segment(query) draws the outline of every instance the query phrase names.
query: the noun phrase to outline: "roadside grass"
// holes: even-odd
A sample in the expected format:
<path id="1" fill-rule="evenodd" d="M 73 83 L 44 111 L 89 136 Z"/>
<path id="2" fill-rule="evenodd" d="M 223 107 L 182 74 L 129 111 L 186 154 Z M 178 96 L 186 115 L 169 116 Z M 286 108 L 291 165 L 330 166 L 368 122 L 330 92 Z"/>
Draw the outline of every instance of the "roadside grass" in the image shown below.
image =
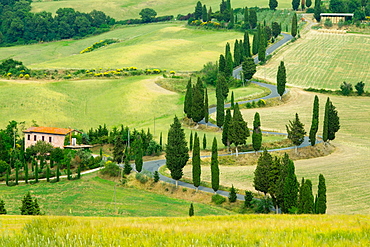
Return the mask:
<path id="1" fill-rule="evenodd" d="M 330 144 L 334 146 L 336 151 L 327 156 L 310 159 L 296 160 L 295 162 L 297 178 L 300 181 L 302 177 L 312 180 L 314 193 L 317 192 L 318 177 L 321 172 L 326 177 L 328 208 L 327 212 L 330 214 L 352 214 L 357 213 L 370 214 L 370 182 L 368 178 L 370 175 L 370 171 L 368 168 L 370 156 L 368 143 L 370 143 L 370 114 L 368 110 L 370 106 L 370 99 L 361 97 L 329 96 L 333 103 L 337 108 L 340 119 L 341 128 L 336 135 L 336 139 Z M 271 107 L 258 109 L 261 117 L 261 125 L 263 129 L 269 129 L 281 132 L 286 132 L 285 125 L 294 118 L 294 114 L 298 113 L 301 121 L 305 124 L 305 128 L 308 133 L 311 123 L 313 98 L 315 94 L 298 89 L 292 87 L 290 99 L 284 104 L 277 107 Z M 253 188 L 253 173 L 256 166 L 244 166 L 240 167 L 221 168 L 221 172 L 228 184 L 241 184 L 242 188 Z M 320 120 L 318 135 L 322 135 L 322 128 L 324 109 L 327 95 L 318 94 L 320 101 Z M 254 110 L 250 110 L 242 109 L 244 119 L 252 119 L 254 114 Z"/>
<path id="2" fill-rule="evenodd" d="M 156 68 L 179 71 L 196 71 L 202 69 L 204 64 L 211 61 L 215 62 L 219 59 L 219 55 L 225 52 L 225 46 L 227 42 L 233 44 L 236 39 L 242 39 L 244 33 L 233 31 L 221 31 L 186 28 L 184 22 L 175 22 L 171 23 L 161 23 L 124 27 L 96 36 L 80 40 L 67 40 L 22 46 L 0 48 L 0 59 L 5 59 L 10 57 L 17 60 L 23 61 L 25 65 L 31 68 L 56 69 L 80 68 L 81 69 L 118 68 L 134 66 L 141 69 L 152 68 Z M 80 54 L 80 51 L 98 41 L 112 38 L 122 40 L 122 42 L 107 46 L 88 53 Z"/>
<path id="3" fill-rule="evenodd" d="M 147 1 L 141 0 L 137 1 L 133 0 L 124 1 L 124 2 L 117 0 L 104 1 L 100 0 L 74 1 L 75 0 L 57 1 L 40 0 L 32 2 L 32 11 L 37 12 L 46 11 L 55 13 L 57 9 L 70 7 L 83 12 L 89 12 L 95 9 L 105 12 L 108 15 L 118 20 L 135 18 L 140 19 L 140 11 L 145 8 L 153 8 L 158 14 L 158 16 L 167 15 L 172 15 L 176 17 L 179 13 L 185 15 L 189 13 L 193 13 L 196 3 L 197 2 L 192 0 L 178 1 L 175 3 L 169 0 L 153 1 Z M 252 4 L 246 2 L 241 0 L 232 0 L 232 8 L 243 8 L 247 5 L 249 7 L 258 6 L 268 8 L 268 4 L 266 1 L 258 0 Z M 208 0 L 201 3 L 208 5 L 207 8 L 212 7 L 213 11 L 219 10 L 219 5 L 221 1 L 217 0 Z M 279 1 L 279 8 L 291 8 L 291 1 Z"/>
<path id="4" fill-rule="evenodd" d="M 167 195 L 162 195 L 146 191 L 133 187 L 125 187 L 115 182 L 103 179 L 95 173 L 83 175 L 82 179 L 69 181 L 64 179 L 57 183 L 50 183 L 42 182 L 33 185 L 27 184 L 22 184 L 12 187 L 8 187 L 4 185 L 0 186 L 1 199 L 5 201 L 5 207 L 10 215 L 20 214 L 21 199 L 30 191 L 32 196 L 37 199 L 42 211 L 47 215 L 82 216 L 117 216 L 122 217 L 135 216 L 139 217 L 160 216 L 168 217 L 181 216 L 187 216 L 190 202 L 182 199 L 177 199 Z M 198 215 L 223 215 L 233 213 L 224 209 L 200 203 L 195 203 Z"/>
<path id="5" fill-rule="evenodd" d="M 47 216 L 43 217 L 9 216 L 1 216 L 0 224 L 8 226 L 12 231 L 2 227 L 0 240 L 1 246 L 28 246 L 32 245 L 47 246 L 59 245 L 64 246 L 127 246 L 131 245 L 140 246 L 220 246 L 224 245 L 237 246 L 252 246 L 256 245 L 271 246 L 277 246 L 288 243 L 293 246 L 369 246 L 368 234 L 370 229 L 369 223 L 370 217 L 365 215 L 338 216 L 318 215 L 239 215 L 235 216 L 179 217 L 166 218 L 162 217 L 140 218 L 135 217 L 125 218 L 77 217 L 69 217 Z"/>
<path id="6" fill-rule="evenodd" d="M 370 82 L 370 72 L 368 68 L 368 64 L 370 45 L 370 35 L 363 35 L 343 34 L 345 35 L 321 33 L 312 30 L 297 41 L 284 47 L 268 61 L 266 65 L 258 67 L 255 77 L 263 78 L 276 83 L 276 74 L 279 63 L 283 60 L 285 64 L 287 72 L 287 83 L 295 86 L 307 88 L 310 87 L 316 88 L 339 89 L 343 81 L 349 82 L 353 85 L 361 81 L 366 82 Z M 364 90 L 369 90 L 367 86 Z"/>

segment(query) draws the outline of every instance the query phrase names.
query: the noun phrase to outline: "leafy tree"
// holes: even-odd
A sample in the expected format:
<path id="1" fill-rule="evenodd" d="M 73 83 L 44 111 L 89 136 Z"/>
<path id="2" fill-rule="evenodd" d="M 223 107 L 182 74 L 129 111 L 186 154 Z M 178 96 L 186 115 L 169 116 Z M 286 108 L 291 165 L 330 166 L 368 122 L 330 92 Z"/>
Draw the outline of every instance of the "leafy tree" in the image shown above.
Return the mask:
<path id="1" fill-rule="evenodd" d="M 326 201 L 327 203 L 326 196 L 326 188 L 325 179 L 323 175 L 321 173 L 319 176 L 318 192 L 317 199 L 317 209 L 316 213 L 321 214 L 325 214 L 326 212 Z"/>
<path id="2" fill-rule="evenodd" d="M 222 143 L 226 146 L 227 146 L 229 152 L 230 144 L 229 135 L 230 127 L 231 119 L 232 121 L 231 113 L 230 109 L 227 109 L 226 112 L 225 120 L 223 125 L 222 136 Z"/>
<path id="3" fill-rule="evenodd" d="M 304 182 L 301 186 L 301 192 L 302 194 L 300 195 L 301 199 L 298 210 L 299 213 L 308 214 L 313 214 L 314 212 L 314 198 L 312 192 L 312 182 L 308 179 L 304 181 Z"/>
<path id="4" fill-rule="evenodd" d="M 299 7 L 300 1 L 301 0 L 292 0 L 292 7 L 294 11 L 297 11 Z"/>
<path id="5" fill-rule="evenodd" d="M 282 95 L 283 95 L 285 91 L 286 79 L 286 71 L 285 66 L 283 61 L 281 61 L 279 67 L 278 66 L 277 79 L 277 89 L 278 93 L 280 96 L 280 100 L 282 99 Z"/>
<path id="6" fill-rule="evenodd" d="M 365 82 L 364 84 L 361 80 L 361 82 L 359 82 L 355 85 L 355 89 L 356 89 L 358 95 L 361 96 L 364 92 Z"/>
<path id="7" fill-rule="evenodd" d="M 256 64 L 254 62 L 253 58 L 249 57 L 248 56 L 242 64 L 242 72 L 244 76 L 244 79 L 248 80 L 252 79 L 253 76 L 256 72 Z"/>
<path id="8" fill-rule="evenodd" d="M 269 181 L 269 168 L 273 161 L 273 159 L 271 155 L 270 155 L 265 149 L 257 161 L 257 165 L 256 168 L 254 172 L 254 188 L 258 191 L 265 193 L 265 198 L 270 186 Z"/>
<path id="9" fill-rule="evenodd" d="M 140 137 L 134 141 L 136 142 L 132 144 L 135 148 L 135 167 L 138 172 L 140 172 L 142 171 L 143 161 L 143 143 L 141 138 Z"/>
<path id="10" fill-rule="evenodd" d="M 185 97 L 184 104 L 184 111 L 188 118 L 192 118 L 192 112 L 193 94 L 193 89 L 191 81 L 191 78 L 190 78 L 187 85 Z"/>
<path id="11" fill-rule="evenodd" d="M 207 88 L 205 88 L 204 103 L 204 118 L 206 125 L 209 121 L 209 110 L 208 95 Z"/>
<path id="12" fill-rule="evenodd" d="M 234 112 L 233 117 L 230 124 L 229 134 L 228 136 L 230 143 L 233 143 L 236 147 L 236 156 L 238 156 L 238 146 L 246 143 L 247 138 L 248 136 L 249 138 L 250 134 L 247 124 L 244 120 L 240 111 L 238 103 L 237 102 L 234 108 Z"/>
<path id="13" fill-rule="evenodd" d="M 258 112 L 256 112 L 254 116 L 253 129 L 252 140 L 252 144 L 253 148 L 256 152 L 261 149 L 262 143 L 262 132 L 260 128 L 261 127 L 260 116 Z"/>
<path id="14" fill-rule="evenodd" d="M 253 195 L 251 191 L 245 191 L 245 195 L 244 197 L 245 201 L 244 202 L 244 206 L 247 208 L 251 207 L 253 198 Z"/>
<path id="15" fill-rule="evenodd" d="M 130 162 L 130 157 L 129 150 L 128 146 L 126 146 L 125 151 L 124 166 L 123 170 L 124 174 L 129 175 L 131 173 L 132 169 Z"/>
<path id="16" fill-rule="evenodd" d="M 219 78 L 216 85 L 216 96 L 217 104 L 216 119 L 217 125 L 220 129 L 223 125 L 224 121 L 224 103 L 223 88 L 223 84 L 226 83 L 226 80 L 224 76 L 223 75 L 219 75 Z"/>
<path id="17" fill-rule="evenodd" d="M 150 8 L 145 8 L 140 11 L 139 15 L 141 15 L 142 21 L 144 23 L 152 22 L 155 17 L 157 14 L 158 13 L 154 10 Z"/>
<path id="18" fill-rule="evenodd" d="M 200 185 L 201 169 L 200 146 L 199 139 L 197 135 L 197 133 L 195 133 L 194 142 L 194 146 L 192 162 L 192 169 L 193 183 L 196 188 L 197 192 Z"/>
<path id="19" fill-rule="evenodd" d="M 203 9 L 202 5 L 200 1 L 198 1 L 195 8 L 194 14 L 194 18 L 198 20 L 200 20 L 202 17 Z"/>
<path id="20" fill-rule="evenodd" d="M 176 180 L 176 188 L 178 184 L 178 181 L 183 175 L 182 169 L 186 164 L 189 158 L 188 150 L 186 141 L 184 131 L 181 127 L 181 124 L 177 117 L 175 117 L 173 124 L 172 123 L 168 132 L 168 138 L 166 148 L 166 164 L 171 173 L 171 177 Z"/>
<path id="21" fill-rule="evenodd" d="M 319 99 L 316 94 L 315 97 L 314 101 L 313 108 L 312 122 L 309 135 L 309 139 L 312 147 L 313 146 L 314 146 L 316 142 L 316 134 L 318 130 L 319 118 Z"/>
<path id="22" fill-rule="evenodd" d="M 194 210 L 193 203 L 191 203 L 190 206 L 189 211 L 189 215 L 190 217 L 194 216 Z"/>
<path id="23" fill-rule="evenodd" d="M 233 185 L 232 186 L 230 190 L 229 195 L 228 199 L 229 197 L 229 202 L 231 203 L 236 202 L 237 198 L 236 190 L 235 189 Z"/>
<path id="24" fill-rule="evenodd" d="M 350 95 L 352 92 L 353 91 L 352 84 L 350 83 L 343 82 L 340 87 L 341 91 L 342 94 L 346 96 Z"/>
<path id="25" fill-rule="evenodd" d="M 21 215 L 40 215 L 40 209 L 36 198 L 34 201 L 29 191 L 24 197 L 22 201 L 22 205 L 20 209 L 21 211 Z"/>
<path id="26" fill-rule="evenodd" d="M 3 214 L 7 214 L 7 212 L 5 208 L 5 204 L 3 200 L 1 198 L 0 201 L 0 215 Z"/>
<path id="27" fill-rule="evenodd" d="M 300 122 L 298 115 L 298 113 L 296 113 L 295 118 L 295 120 L 291 121 L 289 121 L 289 125 L 286 126 L 288 137 L 296 147 L 296 153 L 297 151 L 297 147 L 301 144 L 302 144 L 304 140 L 304 136 L 306 133 L 306 131 L 304 129 L 304 124 Z"/>
<path id="28" fill-rule="evenodd" d="M 323 134 L 323 138 L 324 142 L 327 142 L 335 139 L 335 134 L 340 128 L 339 118 L 338 113 L 335 106 L 332 103 L 328 96 L 325 108 Z"/>
<path id="29" fill-rule="evenodd" d="M 269 6 L 270 10 L 276 10 L 276 9 L 278 5 L 278 4 L 277 0 L 269 0 Z"/>
<path id="30" fill-rule="evenodd" d="M 198 123 L 199 122 L 204 118 L 204 88 L 202 83 L 199 77 L 198 78 L 197 82 L 193 90 L 193 95 L 192 110 L 192 117 L 193 121 Z"/>
<path id="31" fill-rule="evenodd" d="M 255 10 L 254 9 L 250 9 L 249 12 L 249 24 L 251 29 L 252 29 L 256 28 L 257 24 L 257 15 Z"/>
<path id="32" fill-rule="evenodd" d="M 272 34 L 275 39 L 278 35 L 280 35 L 281 31 L 281 27 L 280 26 L 277 22 L 273 22 L 272 25 Z"/>
<path id="33" fill-rule="evenodd" d="M 214 137 L 212 147 L 211 166 L 211 177 L 212 189 L 214 190 L 215 194 L 219 188 L 219 172 L 218 159 L 217 142 L 216 137 Z"/>
<path id="34" fill-rule="evenodd" d="M 294 13 L 292 19 L 292 23 L 291 34 L 294 38 L 297 34 L 297 15 L 298 14 Z M 295 1 L 297 0 L 293 0 L 293 2 Z"/>
<path id="35" fill-rule="evenodd" d="M 203 150 L 205 150 L 207 146 L 207 143 L 206 134 L 204 134 L 203 139 Z"/>
<path id="36" fill-rule="evenodd" d="M 247 30 L 244 34 L 243 45 L 245 56 L 246 57 L 251 57 L 251 51 L 250 53 L 251 48 L 250 47 L 250 43 L 248 31 Z M 243 58 L 243 62 L 245 59 L 246 58 Z"/>
<path id="37" fill-rule="evenodd" d="M 19 169 L 21 165 L 20 161 L 17 161 L 15 164 L 15 173 L 16 171 L 15 176 L 15 184 L 18 185 L 19 175 Z"/>

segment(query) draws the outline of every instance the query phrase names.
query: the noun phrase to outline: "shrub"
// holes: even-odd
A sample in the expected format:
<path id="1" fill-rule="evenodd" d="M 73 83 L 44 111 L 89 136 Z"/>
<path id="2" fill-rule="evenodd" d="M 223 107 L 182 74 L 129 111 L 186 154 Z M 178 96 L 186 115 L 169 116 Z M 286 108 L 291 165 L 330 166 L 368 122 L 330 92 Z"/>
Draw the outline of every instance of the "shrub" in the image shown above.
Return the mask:
<path id="1" fill-rule="evenodd" d="M 113 177 L 117 177 L 120 176 L 120 170 L 117 164 L 111 161 L 107 161 L 105 164 L 105 167 L 101 170 L 101 174 L 106 175 Z"/>
<path id="2" fill-rule="evenodd" d="M 216 204 L 216 205 L 220 205 L 226 201 L 226 198 L 218 194 L 214 194 L 212 197 L 212 202 Z"/>
<path id="3" fill-rule="evenodd" d="M 342 94 L 346 96 L 350 95 L 352 92 L 353 91 L 352 84 L 350 83 L 343 82 L 340 87 L 341 91 Z"/>
<path id="4" fill-rule="evenodd" d="M 260 99 L 257 103 L 258 107 L 262 107 L 266 105 L 266 101 L 262 99 Z"/>
<path id="5" fill-rule="evenodd" d="M 245 198 L 244 205 L 246 208 L 250 208 L 252 204 L 253 196 L 252 192 L 250 191 L 245 191 L 245 195 L 244 200 Z"/>
<path id="6" fill-rule="evenodd" d="M 155 171 L 154 174 L 154 182 L 158 182 L 160 178 L 159 175 L 158 171 Z"/>
<path id="7" fill-rule="evenodd" d="M 361 96 L 364 92 L 365 82 L 364 84 L 361 80 L 361 82 L 359 82 L 355 85 L 355 89 L 356 89 L 358 95 Z"/>
<path id="8" fill-rule="evenodd" d="M 147 175 L 141 173 L 137 173 L 135 176 L 135 177 L 140 183 L 145 184 L 147 181 L 148 183 L 148 176 L 145 176 Z"/>
<path id="9" fill-rule="evenodd" d="M 230 190 L 229 195 L 228 199 L 229 197 L 229 202 L 232 203 L 236 201 L 237 199 L 236 191 L 234 187 L 233 188 L 233 184 L 231 189 Z"/>
<path id="10" fill-rule="evenodd" d="M 333 26 L 333 23 L 332 22 L 329 18 L 325 20 L 324 25 L 326 28 L 329 28 Z"/>

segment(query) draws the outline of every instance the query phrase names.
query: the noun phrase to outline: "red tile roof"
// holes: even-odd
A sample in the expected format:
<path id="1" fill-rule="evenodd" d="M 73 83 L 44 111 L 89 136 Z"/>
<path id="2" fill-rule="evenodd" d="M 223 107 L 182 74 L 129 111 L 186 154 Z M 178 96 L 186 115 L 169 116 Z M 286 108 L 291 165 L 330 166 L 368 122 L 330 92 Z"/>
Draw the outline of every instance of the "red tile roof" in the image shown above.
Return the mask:
<path id="1" fill-rule="evenodd" d="M 50 127 L 31 127 L 26 130 L 25 130 L 22 132 L 29 133 L 35 132 L 40 133 L 54 134 L 61 135 L 65 135 L 75 130 L 71 129 L 60 128 Z"/>

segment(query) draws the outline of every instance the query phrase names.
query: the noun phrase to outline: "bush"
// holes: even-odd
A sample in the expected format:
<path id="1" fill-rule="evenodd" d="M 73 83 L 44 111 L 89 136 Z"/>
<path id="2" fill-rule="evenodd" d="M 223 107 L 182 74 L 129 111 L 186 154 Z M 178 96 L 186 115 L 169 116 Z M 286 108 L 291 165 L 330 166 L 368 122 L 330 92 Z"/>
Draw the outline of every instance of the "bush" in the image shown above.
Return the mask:
<path id="1" fill-rule="evenodd" d="M 216 204 L 216 205 L 220 205 L 226 201 L 226 198 L 218 194 L 214 194 L 212 197 L 212 202 Z"/>
<path id="2" fill-rule="evenodd" d="M 333 23 L 332 22 L 329 18 L 325 20 L 324 25 L 326 28 L 329 28 L 333 26 Z"/>
<path id="3" fill-rule="evenodd" d="M 135 176 L 135 177 L 140 183 L 145 184 L 147 181 L 148 183 L 148 176 L 145 175 L 141 173 L 137 173 Z"/>
<path id="4" fill-rule="evenodd" d="M 250 191 L 245 191 L 245 195 L 244 200 L 245 198 L 244 205 L 246 208 L 250 208 L 252 204 L 253 196 L 252 192 Z"/>
<path id="5" fill-rule="evenodd" d="M 266 101 L 262 99 L 260 99 L 257 103 L 258 107 L 262 107 L 266 105 Z"/>
<path id="6" fill-rule="evenodd" d="M 346 96 L 350 95 L 352 92 L 353 91 L 352 84 L 350 83 L 343 82 L 340 87 L 341 91 L 342 94 Z"/>
<path id="7" fill-rule="evenodd" d="M 154 174 L 154 182 L 158 182 L 160 178 L 159 175 L 158 171 L 155 171 Z"/>
<path id="8" fill-rule="evenodd" d="M 355 85 L 355 89 L 356 89 L 358 95 L 361 96 L 364 92 L 365 82 L 364 84 L 361 80 L 361 82 L 359 82 Z"/>
<path id="9" fill-rule="evenodd" d="M 237 198 L 236 191 L 234 187 L 233 188 L 233 184 L 231 189 L 230 190 L 229 195 L 228 199 L 229 197 L 229 202 L 231 203 L 236 202 Z"/>
<path id="10" fill-rule="evenodd" d="M 101 170 L 101 174 L 110 176 L 111 177 L 116 177 L 120 176 L 120 169 L 117 164 L 111 161 L 107 161 L 105 164 L 105 167 Z"/>

